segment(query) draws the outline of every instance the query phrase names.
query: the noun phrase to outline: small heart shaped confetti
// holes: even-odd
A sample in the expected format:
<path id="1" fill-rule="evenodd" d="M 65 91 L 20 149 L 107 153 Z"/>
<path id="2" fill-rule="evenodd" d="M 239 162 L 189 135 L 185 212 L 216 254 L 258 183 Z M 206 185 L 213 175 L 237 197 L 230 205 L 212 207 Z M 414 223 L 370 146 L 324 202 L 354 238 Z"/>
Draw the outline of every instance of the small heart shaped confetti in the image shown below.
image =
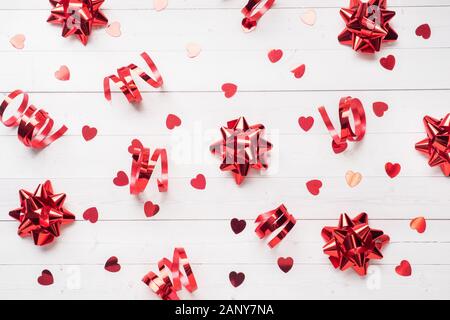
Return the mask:
<path id="1" fill-rule="evenodd" d="M 386 172 L 390 178 L 394 178 L 400 173 L 401 169 L 401 165 L 397 163 L 393 163 L 389 162 L 385 164 L 385 170 Z"/>
<path id="2" fill-rule="evenodd" d="M 378 117 L 383 117 L 384 114 L 389 108 L 387 104 L 383 102 L 374 102 L 373 104 L 373 108 L 374 114 Z"/>
<path id="3" fill-rule="evenodd" d="M 56 71 L 55 74 L 54 73 L 56 79 L 62 81 L 66 81 L 70 80 L 70 72 L 69 68 L 65 65 L 61 65 L 63 66 L 60 66 L 59 70 Z"/>
<path id="4" fill-rule="evenodd" d="M 146 217 L 152 217 L 156 215 L 159 211 L 160 209 L 159 205 L 155 204 L 151 201 L 147 201 L 144 205 L 144 210 Z"/>
<path id="5" fill-rule="evenodd" d="M 119 22 L 115 21 L 108 25 L 108 26 L 106 29 L 107 34 L 113 37 L 120 37 L 122 33 L 121 32 L 121 25 Z"/>
<path id="6" fill-rule="evenodd" d="M 310 130 L 312 127 L 314 123 L 314 118 L 310 116 L 306 117 L 302 116 L 300 118 L 299 116 L 298 122 L 299 126 L 306 132 Z"/>
<path id="7" fill-rule="evenodd" d="M 246 222 L 245 220 L 241 220 L 236 218 L 233 218 L 230 222 L 231 228 L 234 233 L 237 234 L 241 233 L 245 228 L 246 226 Z"/>
<path id="8" fill-rule="evenodd" d="M 221 89 L 224 93 L 226 98 L 230 98 L 234 96 L 237 91 L 238 86 L 232 83 L 226 83 L 222 85 Z"/>
<path id="9" fill-rule="evenodd" d="M 98 220 L 98 215 L 99 217 L 98 211 L 96 207 L 94 207 L 87 209 L 83 214 L 83 219 L 88 221 L 92 223 L 96 223 Z"/>
<path id="10" fill-rule="evenodd" d="M 170 130 L 174 129 L 176 127 L 180 126 L 182 122 L 180 118 L 177 116 L 173 114 L 169 114 L 166 119 L 166 127 Z"/>
<path id="11" fill-rule="evenodd" d="M 10 40 L 11 45 L 15 48 L 18 49 L 23 49 L 25 45 L 25 39 L 26 41 L 25 35 L 21 34 L 16 34 L 18 35 L 13 36 Z"/>
<path id="12" fill-rule="evenodd" d="M 82 129 L 82 135 L 85 140 L 85 141 L 89 141 L 95 138 L 97 134 L 97 130 L 95 127 L 91 127 L 87 125 L 84 125 Z"/>
<path id="13" fill-rule="evenodd" d="M 354 172 L 350 170 L 346 173 L 345 177 L 347 184 L 352 188 L 356 187 L 361 181 L 362 179 L 362 175 L 358 172 Z"/>
<path id="14" fill-rule="evenodd" d="M 313 26 L 315 24 L 317 16 L 316 13 L 317 12 L 313 9 L 309 9 L 302 13 L 300 17 L 300 18 L 303 23 L 309 26 Z"/>
<path id="15" fill-rule="evenodd" d="M 389 55 L 386 57 L 384 57 L 380 59 L 380 63 L 382 67 L 386 69 L 391 71 L 394 69 L 396 62 L 396 60 L 394 56 L 393 55 Z"/>
<path id="16" fill-rule="evenodd" d="M 418 36 L 423 38 L 424 39 L 429 39 L 431 36 L 431 29 L 429 25 L 427 24 L 422 24 L 416 28 L 415 34 Z"/>
<path id="17" fill-rule="evenodd" d="M 134 154 L 134 150 L 137 149 L 142 149 L 144 148 L 143 145 L 140 140 L 136 139 L 133 139 L 131 144 L 128 148 L 128 152 L 131 154 Z"/>
<path id="18" fill-rule="evenodd" d="M 201 190 L 205 189 L 206 185 L 206 180 L 204 175 L 202 174 L 198 174 L 196 177 L 196 178 L 191 179 L 191 186 L 195 188 L 196 189 Z"/>
<path id="19" fill-rule="evenodd" d="M 303 77 L 303 76 L 305 72 L 306 68 L 305 64 L 303 64 L 292 70 L 291 71 L 294 75 L 294 77 L 298 79 Z"/>
<path id="20" fill-rule="evenodd" d="M 289 272 L 292 269 L 294 261 L 292 257 L 286 257 L 288 258 L 280 257 L 277 261 L 279 268 L 285 273 Z"/>
<path id="21" fill-rule="evenodd" d="M 320 189 L 323 185 L 321 181 L 319 180 L 311 180 L 306 183 L 306 186 L 308 190 L 311 194 L 315 196 L 319 195 L 320 191 Z"/>
<path id="22" fill-rule="evenodd" d="M 168 5 L 168 0 L 154 0 L 154 9 L 157 11 L 161 11 L 165 9 Z"/>
<path id="23" fill-rule="evenodd" d="M 121 270 L 121 266 L 118 262 L 118 258 L 114 256 L 111 256 L 106 262 L 104 268 L 105 270 L 113 273 L 117 272 Z"/>
<path id="24" fill-rule="evenodd" d="M 200 45 L 196 43 L 191 42 L 186 45 L 186 49 L 188 57 L 190 58 L 194 58 L 198 56 L 201 52 L 202 49 Z"/>
<path id="25" fill-rule="evenodd" d="M 273 49 L 269 51 L 268 56 L 269 59 L 271 63 L 275 63 L 279 61 L 282 57 L 283 55 L 283 51 L 279 49 Z"/>
<path id="26" fill-rule="evenodd" d="M 402 260 L 400 264 L 401 265 L 396 266 L 395 269 L 395 270 L 398 275 L 406 277 L 411 275 L 412 273 L 412 269 L 410 263 L 406 260 Z"/>
<path id="27" fill-rule="evenodd" d="M 335 154 L 339 154 L 343 152 L 347 149 L 348 145 L 347 142 L 343 142 L 339 144 L 336 144 L 333 139 L 332 144 L 332 149 Z"/>
<path id="28" fill-rule="evenodd" d="M 116 176 L 113 180 L 113 182 L 115 185 L 120 187 L 128 185 L 129 181 L 129 179 L 127 175 L 124 171 L 119 171 Z"/>
<path id="29" fill-rule="evenodd" d="M 44 269 L 46 270 L 43 270 L 37 280 L 40 285 L 44 286 L 48 286 L 53 284 L 54 283 L 54 279 L 52 273 L 48 270 Z"/>
<path id="30" fill-rule="evenodd" d="M 231 273 L 230 271 L 229 278 L 230 282 L 234 287 L 238 287 L 242 284 L 245 279 L 245 274 L 241 272 L 238 273 L 234 271 L 232 271 Z"/>
<path id="31" fill-rule="evenodd" d="M 424 217 L 417 217 L 413 219 L 412 219 L 410 223 L 410 225 L 411 229 L 415 230 L 419 233 L 421 233 L 425 232 L 426 228 L 426 221 Z"/>

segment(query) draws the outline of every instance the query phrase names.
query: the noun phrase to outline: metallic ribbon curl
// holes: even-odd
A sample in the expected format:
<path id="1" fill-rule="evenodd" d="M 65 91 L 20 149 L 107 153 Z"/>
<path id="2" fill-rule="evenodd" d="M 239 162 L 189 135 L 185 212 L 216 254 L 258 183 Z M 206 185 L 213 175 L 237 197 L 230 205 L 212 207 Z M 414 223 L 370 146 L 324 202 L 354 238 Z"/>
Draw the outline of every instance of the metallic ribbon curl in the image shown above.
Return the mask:
<path id="1" fill-rule="evenodd" d="M 104 1 L 105 0 L 50 0 L 50 2 L 53 7 L 51 14 L 47 21 L 52 24 L 63 25 L 62 36 L 67 37 L 74 35 L 86 46 L 93 27 L 107 26 L 108 20 L 102 12 L 100 8 Z"/>
<path id="2" fill-rule="evenodd" d="M 164 300 L 180 300 L 176 292 L 179 291 L 184 287 L 191 293 L 198 289 L 197 283 L 184 248 L 175 248 L 172 262 L 166 258 L 161 259 L 158 263 L 158 268 L 160 272 L 160 277 L 151 271 L 145 275 L 142 281 Z M 180 266 L 184 271 L 184 275 L 180 269 Z"/>
<path id="3" fill-rule="evenodd" d="M 425 116 L 423 120 L 427 136 L 428 137 L 415 144 L 415 149 L 429 157 L 429 164 L 431 167 L 440 166 L 441 169 L 445 176 L 450 176 L 450 112 L 443 119 L 439 120 L 429 116 Z"/>
<path id="4" fill-rule="evenodd" d="M 132 155 L 131 177 L 130 186 L 130 193 L 136 195 L 144 191 L 153 173 L 155 167 L 159 159 L 161 159 L 161 178 L 157 180 L 159 192 L 167 192 L 168 188 L 168 161 L 166 149 L 156 149 L 151 156 L 150 148 L 144 148 L 142 144 L 138 139 L 134 139 L 128 150 Z"/>
<path id="5" fill-rule="evenodd" d="M 329 259 L 334 267 L 343 271 L 349 268 L 353 268 L 360 276 L 366 275 L 370 259 L 383 259 L 381 248 L 389 242 L 389 237 L 380 230 L 371 229 L 368 224 L 368 214 L 362 213 L 352 219 L 346 214 L 341 214 L 338 227 L 327 226 L 322 229 L 322 236 L 326 243 L 323 248 L 324 253 L 329 255 Z"/>
<path id="6" fill-rule="evenodd" d="M 231 171 L 237 184 L 240 185 L 248 174 L 250 168 L 259 170 L 268 168 L 267 154 L 272 148 L 272 144 L 268 141 L 262 138 L 265 128 L 262 124 L 258 124 L 249 126 L 245 118 L 240 118 L 228 122 L 226 127 L 221 127 L 222 139 L 210 146 L 210 150 L 214 155 L 218 154 L 222 160 L 220 167 L 221 171 Z"/>
<path id="7" fill-rule="evenodd" d="M 350 0 L 349 8 L 342 8 L 340 14 L 346 24 L 345 28 L 338 37 L 339 42 L 344 45 L 351 45 L 354 51 L 371 54 L 379 51 L 382 43 L 395 41 L 398 37 L 397 33 L 393 30 L 389 23 L 395 15 L 394 11 L 387 10 L 387 0 L 369 0 L 367 3 L 360 0 Z"/>
<path id="8" fill-rule="evenodd" d="M 273 248 L 281 242 L 296 224 L 296 218 L 288 212 L 286 207 L 282 204 L 277 208 L 266 213 L 260 214 L 255 221 L 258 225 L 255 230 L 255 232 L 260 239 L 262 239 L 268 236 L 280 228 L 282 228 L 280 232 L 273 238 L 269 241 L 268 246 L 271 248 Z"/>
<path id="9" fill-rule="evenodd" d="M 245 32 L 250 32 L 256 28 L 258 22 L 265 13 L 272 7 L 276 0 L 265 0 L 264 4 L 258 8 L 258 7 L 262 0 L 249 0 L 247 4 L 241 11 L 245 17 L 242 21 L 242 26 Z"/>
<path id="10" fill-rule="evenodd" d="M 34 105 L 28 105 L 29 98 L 28 94 L 20 90 L 15 90 L 7 96 L 0 106 L 0 120 L 6 127 L 14 127 L 18 126 L 18 138 L 25 146 L 38 149 L 44 148 L 62 136 L 68 129 L 64 125 L 58 130 L 52 134 L 51 133 L 54 123 L 53 119 L 49 117 L 48 113 L 42 109 L 38 110 Z M 23 96 L 22 101 L 15 114 L 6 120 L 3 120 L 3 116 L 6 109 L 13 100 L 20 95 Z"/>
<path id="11" fill-rule="evenodd" d="M 32 235 L 35 245 L 41 246 L 46 245 L 54 241 L 54 239 L 60 235 L 60 229 L 61 225 L 68 224 L 75 221 L 75 216 L 63 207 L 66 197 L 65 193 L 55 194 L 50 181 L 46 181 L 44 184 L 40 184 L 34 193 L 29 192 L 23 189 L 19 191 L 20 201 L 21 208 L 10 211 L 9 215 L 20 222 L 18 230 L 18 235 L 24 237 Z"/>
<path id="12" fill-rule="evenodd" d="M 152 87 L 159 88 L 163 85 L 163 79 L 154 62 L 146 52 L 142 52 L 141 56 L 147 64 L 152 72 L 156 80 L 152 78 L 135 64 L 131 64 L 125 67 L 117 68 L 118 76 L 111 75 L 104 78 L 104 93 L 105 97 L 109 102 L 111 99 L 110 80 L 111 81 L 120 86 L 120 89 L 130 103 L 139 103 L 143 100 L 141 94 L 136 84 L 133 79 L 131 72 L 136 74 Z"/>
<path id="13" fill-rule="evenodd" d="M 366 118 L 364 108 L 360 100 L 356 98 L 346 97 L 341 99 L 339 105 L 339 116 L 341 127 L 341 132 L 340 137 L 335 129 L 324 107 L 323 106 L 318 109 L 325 124 L 332 137 L 332 148 L 337 153 L 344 151 L 347 147 L 347 140 L 355 142 L 363 139 L 366 131 Z M 355 130 L 352 130 L 350 119 L 350 112 L 353 114 Z"/>

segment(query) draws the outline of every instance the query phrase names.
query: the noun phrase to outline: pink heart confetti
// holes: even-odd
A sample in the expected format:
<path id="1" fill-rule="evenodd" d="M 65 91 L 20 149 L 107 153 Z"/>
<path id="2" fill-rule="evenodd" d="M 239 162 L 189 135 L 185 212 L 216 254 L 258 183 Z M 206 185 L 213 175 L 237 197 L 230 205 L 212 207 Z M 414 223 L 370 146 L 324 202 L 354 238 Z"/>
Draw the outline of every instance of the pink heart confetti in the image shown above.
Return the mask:
<path id="1" fill-rule="evenodd" d="M 23 49 L 24 47 L 25 39 L 26 41 L 25 35 L 21 34 L 18 34 L 14 36 L 10 39 L 10 42 L 14 48 L 19 49 Z"/>
<path id="2" fill-rule="evenodd" d="M 200 53 L 202 49 L 200 45 L 196 43 L 191 42 L 187 44 L 186 47 L 187 54 L 189 58 L 193 58 L 197 57 Z"/>
<path id="3" fill-rule="evenodd" d="M 108 25 L 108 26 L 106 29 L 107 34 L 113 37 L 120 37 L 122 33 L 121 32 L 121 25 L 119 22 L 115 21 Z"/>
<path id="4" fill-rule="evenodd" d="M 317 16 L 315 10 L 311 9 L 307 9 L 300 17 L 300 18 L 303 23 L 307 25 L 312 26 L 315 24 Z"/>
<path id="5" fill-rule="evenodd" d="M 157 11 L 161 11 L 165 9 L 168 5 L 168 0 L 154 0 L 154 9 Z"/>
<path id="6" fill-rule="evenodd" d="M 70 80 L 70 72 L 69 68 L 65 65 L 61 65 L 63 66 L 60 66 L 59 70 L 56 71 L 55 74 L 54 73 L 56 79 L 62 81 L 66 81 Z"/>

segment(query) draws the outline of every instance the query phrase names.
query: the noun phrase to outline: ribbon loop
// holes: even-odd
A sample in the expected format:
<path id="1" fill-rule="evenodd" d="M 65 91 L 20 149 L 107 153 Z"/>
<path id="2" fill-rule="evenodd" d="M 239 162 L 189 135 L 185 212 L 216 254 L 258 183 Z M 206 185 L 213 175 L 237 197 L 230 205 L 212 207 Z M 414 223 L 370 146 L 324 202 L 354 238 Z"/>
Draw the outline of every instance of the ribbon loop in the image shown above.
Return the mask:
<path id="1" fill-rule="evenodd" d="M 262 0 L 249 0 L 247 4 L 241 11 L 245 17 L 242 21 L 242 26 L 245 32 L 250 32 L 256 28 L 258 22 L 265 13 L 272 7 L 276 0 L 265 0 L 264 4 L 259 6 Z"/>
<path id="2" fill-rule="evenodd" d="M 56 140 L 63 136 L 68 129 L 64 125 L 52 134 L 50 134 L 53 128 L 54 122 L 47 112 L 41 109 L 39 110 L 33 105 L 28 105 L 29 99 L 28 94 L 20 90 L 15 90 L 7 96 L 0 106 L 0 120 L 6 127 L 14 127 L 18 126 L 18 138 L 25 146 L 38 149 L 46 147 Z M 22 100 L 15 114 L 6 120 L 3 120 L 3 116 L 5 111 L 12 101 L 22 94 Z"/>
<path id="3" fill-rule="evenodd" d="M 260 239 L 262 239 L 268 236 L 273 233 L 278 229 L 282 228 L 278 234 L 268 242 L 268 246 L 272 248 L 279 244 L 287 235 L 295 225 L 296 221 L 295 217 L 288 212 L 286 207 L 282 204 L 277 208 L 266 213 L 260 214 L 255 221 L 258 225 L 255 230 L 255 232 Z"/>

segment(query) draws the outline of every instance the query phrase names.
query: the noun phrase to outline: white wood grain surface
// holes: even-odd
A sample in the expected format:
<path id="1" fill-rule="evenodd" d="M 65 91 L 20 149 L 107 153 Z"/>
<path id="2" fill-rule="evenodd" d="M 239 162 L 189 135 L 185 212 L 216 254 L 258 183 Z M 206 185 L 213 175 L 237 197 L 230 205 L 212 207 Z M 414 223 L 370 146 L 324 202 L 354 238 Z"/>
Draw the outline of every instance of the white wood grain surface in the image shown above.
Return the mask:
<path id="1" fill-rule="evenodd" d="M 428 114 L 439 118 L 450 111 L 450 0 L 393 0 L 388 3 L 398 13 L 392 22 L 400 37 L 397 43 L 387 46 L 372 58 L 362 57 L 337 42 L 336 38 L 343 26 L 337 10 L 348 3 L 344 0 L 280 0 L 263 18 L 255 32 L 244 34 L 240 27 L 242 0 L 170 0 L 167 10 L 155 13 L 151 0 L 106 0 L 104 7 L 110 21 L 120 21 L 123 35 L 113 39 L 103 30 L 96 30 L 85 48 L 77 40 L 61 38 L 60 29 L 45 23 L 50 6 L 46 0 L 18 0 L 0 2 L 0 91 L 4 94 L 19 88 L 29 92 L 32 103 L 47 110 L 58 124 L 67 124 L 69 132 L 41 153 L 28 150 L 17 139 L 17 130 L 0 127 L 0 298 L 99 299 L 157 299 L 139 280 L 164 256 L 171 258 L 174 245 L 186 248 L 199 284 L 199 290 L 193 295 L 182 292 L 180 297 L 188 299 L 311 299 L 382 298 L 437 299 L 450 298 L 450 243 L 449 182 L 439 169 L 428 167 L 426 159 L 414 150 L 414 143 L 424 137 L 422 118 Z M 366 278 L 334 270 L 322 252 L 321 227 L 336 224 L 340 213 L 356 214 L 362 211 L 369 213 L 373 227 L 383 229 L 393 240 L 384 250 L 385 259 L 374 262 Z M 252 123 L 263 123 L 275 148 L 272 153 L 270 170 L 261 174 L 252 174 L 240 188 L 229 175 L 220 171 L 218 160 L 208 153 L 208 145 L 218 139 L 220 126 L 242 114 Z M 52 179 L 56 191 L 67 192 L 67 207 L 77 215 L 77 221 L 63 230 L 63 234 L 51 247 L 36 248 L 30 239 L 21 239 L 16 235 L 17 225 L 7 214 L 18 205 L 18 189 L 30 190 L 46 179 Z M 126 146 L 136 137 L 151 147 L 167 147 L 170 158 L 170 185 L 168 194 L 158 194 L 153 180 L 142 197 L 130 197 L 127 188 L 114 187 L 112 180 L 118 170 L 129 171 L 130 161 Z M 130 62 L 145 66 L 138 54 L 143 51 L 150 52 L 166 81 L 162 90 L 154 90 L 138 80 L 144 99 L 140 108 L 133 108 L 116 89 L 111 104 L 103 98 L 102 78 Z M 331 140 L 316 109 L 324 104 L 335 122 L 340 97 L 348 95 L 360 98 L 366 108 L 368 131 L 366 138 L 343 154 L 335 155 L 330 148 Z M 272 209 L 283 202 L 299 220 L 292 232 L 277 249 L 271 250 L 254 233 L 254 220 L 258 214 Z M 344 177 L 347 169 L 363 173 L 362 183 L 352 190 L 346 185 Z M 395 266 L 404 258 L 411 262 L 413 271 L 412 277 L 403 278 L 394 273 Z M 103 264 L 112 254 L 118 256 L 122 269 L 117 275 L 104 271 Z M 410 229 L 409 221 L 416 216 L 427 217 L 427 231 L 422 235 Z M 279 256 L 291 256 L 296 261 L 293 269 L 285 275 L 275 264 Z M 387 177 L 383 166 L 388 161 L 402 163 L 401 175 L 393 180 Z M 223 82 L 235 82 L 240 90 L 233 99 L 225 99 L 220 89 Z M 142 205 L 148 200 L 158 203 L 162 210 L 152 219 L 145 218 Z M 43 269 L 50 269 L 56 281 L 51 287 L 41 287 L 36 280 Z M 324 185 L 318 197 L 308 194 L 304 183 L 315 178 L 321 179 Z M 83 211 L 93 205 L 99 209 L 100 219 L 95 225 L 81 219 Z M 313 27 L 302 24 L 300 16 L 308 7 L 316 9 L 317 21 Z M 81 136 L 81 128 L 86 124 L 97 127 L 100 134 L 87 144 Z M 378 59 L 392 53 L 398 60 L 393 72 L 380 68 Z M 233 288 L 227 279 L 230 271 L 245 272 L 246 280 L 239 288 Z M 415 28 L 426 21 L 432 28 L 432 39 L 424 40 L 414 35 Z M 302 115 L 315 117 L 314 127 L 306 134 L 298 127 L 297 118 Z M 204 48 L 196 59 L 186 58 L 185 45 L 193 40 Z M 63 63 L 71 69 L 71 81 L 57 82 L 53 74 Z M 389 103 L 389 110 L 382 119 L 374 116 L 371 106 L 376 100 Z M 194 190 L 189 179 L 202 172 L 207 178 L 206 191 Z M 177 114 L 183 120 L 182 126 L 171 131 L 164 126 L 168 113 Z M 235 217 L 247 220 L 247 229 L 235 236 L 228 221 Z M 10 46 L 9 39 L 18 32 L 26 35 L 25 49 L 19 51 Z M 273 48 L 284 49 L 284 58 L 277 64 L 268 63 L 267 52 Z M 289 71 L 302 63 L 307 64 L 306 75 L 296 80 Z"/>

